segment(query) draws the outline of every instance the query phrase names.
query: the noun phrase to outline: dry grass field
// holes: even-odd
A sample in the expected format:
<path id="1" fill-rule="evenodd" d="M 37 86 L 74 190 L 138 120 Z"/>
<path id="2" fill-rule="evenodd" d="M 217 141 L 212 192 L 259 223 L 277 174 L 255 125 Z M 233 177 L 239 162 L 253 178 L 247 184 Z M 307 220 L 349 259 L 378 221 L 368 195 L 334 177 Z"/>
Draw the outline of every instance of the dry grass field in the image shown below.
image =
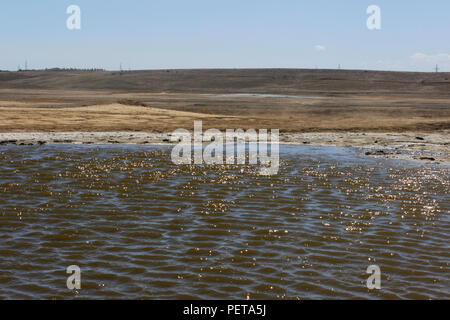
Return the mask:
<path id="1" fill-rule="evenodd" d="M 42 71 L 0 72 L 0 132 L 30 132 L 111 131 L 170 132 L 177 128 L 191 128 L 195 119 L 202 119 L 205 128 L 277 128 L 284 132 L 439 132 L 450 129 L 450 73 L 418 73 L 329 70 L 254 69 L 250 70 L 172 70 L 117 72 L 95 71 Z"/>

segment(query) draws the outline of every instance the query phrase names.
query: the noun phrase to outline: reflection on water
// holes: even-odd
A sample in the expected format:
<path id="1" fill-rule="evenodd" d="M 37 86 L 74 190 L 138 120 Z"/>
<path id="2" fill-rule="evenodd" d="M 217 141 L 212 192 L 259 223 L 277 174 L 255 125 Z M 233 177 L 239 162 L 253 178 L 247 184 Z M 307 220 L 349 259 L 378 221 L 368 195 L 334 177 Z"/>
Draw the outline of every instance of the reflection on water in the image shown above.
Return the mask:
<path id="1" fill-rule="evenodd" d="M 170 298 L 308 299 L 313 298 L 450 298 L 449 271 L 450 256 L 448 235 L 450 230 L 449 207 L 449 168 L 360 157 L 356 150 L 330 147 L 282 146 L 280 173 L 276 176 L 260 176 L 258 168 L 250 166 L 176 166 L 171 163 L 167 147 L 121 146 L 65 146 L 33 147 L 2 146 L 0 152 L 0 298 Z M 74 263 L 82 269 L 82 289 L 74 293 L 66 288 L 66 268 Z M 366 288 L 367 267 L 373 264 L 380 265 L 382 274 L 382 290 L 372 292 Z"/>

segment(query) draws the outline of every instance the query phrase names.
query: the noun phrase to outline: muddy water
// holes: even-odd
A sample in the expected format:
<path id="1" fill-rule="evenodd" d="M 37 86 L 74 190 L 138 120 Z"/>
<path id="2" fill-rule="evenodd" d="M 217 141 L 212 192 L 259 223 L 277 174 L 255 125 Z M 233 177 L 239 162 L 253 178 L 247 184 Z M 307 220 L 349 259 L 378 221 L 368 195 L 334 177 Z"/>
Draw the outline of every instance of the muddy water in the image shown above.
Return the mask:
<path id="1" fill-rule="evenodd" d="M 281 148 L 281 167 L 279 175 L 271 177 L 260 176 L 256 167 L 178 166 L 171 164 L 167 147 L 118 146 L 66 146 L 0 146 L 0 298 L 62 299 L 76 297 L 82 298 L 173 299 L 198 298 L 283 299 L 348 298 L 450 298 L 449 264 L 450 200 L 450 168 L 363 157 L 357 150 L 331 147 L 285 146 Z M 70 265 L 80 265 L 82 289 L 74 292 L 67 289 L 65 269 Z M 381 290 L 370 290 L 366 288 L 367 267 L 374 264 L 381 268 Z"/>

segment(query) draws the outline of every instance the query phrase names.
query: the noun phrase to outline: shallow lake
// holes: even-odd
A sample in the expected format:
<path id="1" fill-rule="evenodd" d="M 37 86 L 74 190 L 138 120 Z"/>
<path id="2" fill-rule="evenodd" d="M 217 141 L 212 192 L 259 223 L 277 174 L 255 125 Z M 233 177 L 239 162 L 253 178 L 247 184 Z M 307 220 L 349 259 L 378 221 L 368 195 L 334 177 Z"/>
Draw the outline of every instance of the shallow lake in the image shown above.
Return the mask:
<path id="1" fill-rule="evenodd" d="M 116 298 L 135 299 L 223 299 L 410 298 L 415 299 L 450 298 L 449 264 L 450 202 L 450 168 L 437 165 L 369 158 L 352 148 L 301 146 L 280 146 L 280 174 L 273 176 L 260 176 L 258 168 L 251 166 L 178 166 L 171 163 L 169 146 L 105 145 L 50 145 L 45 146 L 0 146 L 0 298 L 64 299 L 74 297 L 93 299 Z M 66 288 L 66 267 L 77 264 L 81 269 L 81 290 L 73 291 Z M 377 264 L 381 270 L 381 290 L 368 290 L 366 268 Z"/>

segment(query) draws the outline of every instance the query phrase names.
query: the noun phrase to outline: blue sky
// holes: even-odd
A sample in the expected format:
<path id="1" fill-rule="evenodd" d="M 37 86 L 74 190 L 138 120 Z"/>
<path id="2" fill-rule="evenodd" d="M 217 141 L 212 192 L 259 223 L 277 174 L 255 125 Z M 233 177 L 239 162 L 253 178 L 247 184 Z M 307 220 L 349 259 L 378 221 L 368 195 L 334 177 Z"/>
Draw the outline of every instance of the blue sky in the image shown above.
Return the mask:
<path id="1" fill-rule="evenodd" d="M 340 64 L 343 69 L 357 69 L 431 71 L 438 62 L 442 71 L 450 72 L 450 0 L 417 1 L 413 0 L 347 0 L 343 1 L 327 0 L 304 1 L 276 0 L 188 0 L 42 0 L 38 1 L 14 0 L 0 3 L 0 69 L 15 70 L 27 60 L 30 68 L 60 67 L 101 68 L 117 70 L 122 62 L 123 69 L 208 68 L 336 68 Z M 367 15 L 366 10 L 369 5 L 377 5 L 381 8 L 382 30 L 368 30 L 366 26 Z M 67 30 L 67 7 L 74 4 L 81 8 L 81 30 Z"/>

